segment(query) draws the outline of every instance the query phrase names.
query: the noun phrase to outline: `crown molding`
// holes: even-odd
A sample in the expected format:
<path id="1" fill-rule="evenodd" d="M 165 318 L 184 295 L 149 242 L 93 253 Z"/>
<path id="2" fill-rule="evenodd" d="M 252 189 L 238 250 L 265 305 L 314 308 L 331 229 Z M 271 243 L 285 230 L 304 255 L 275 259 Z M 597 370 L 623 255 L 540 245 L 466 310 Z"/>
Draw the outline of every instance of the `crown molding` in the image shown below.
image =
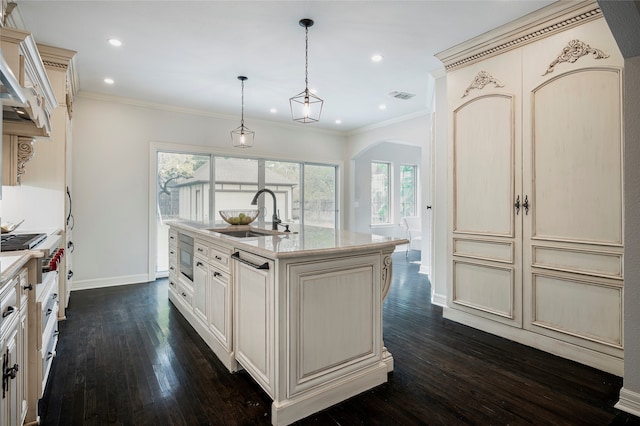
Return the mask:
<path id="1" fill-rule="evenodd" d="M 447 71 L 473 63 L 505 52 L 575 26 L 603 17 L 602 12 L 595 0 L 584 0 L 580 1 L 559 1 L 524 16 L 518 19 L 445 50 L 435 55 L 445 66 Z"/>
<path id="2" fill-rule="evenodd" d="M 425 109 L 409 114 L 403 116 L 397 117 L 384 121 L 369 125 L 350 131 L 345 134 L 348 136 L 352 136 L 369 131 L 374 130 L 396 124 L 404 122 L 410 120 L 421 117 L 426 117 L 430 115 L 432 111 L 425 108 Z"/>
<path id="3" fill-rule="evenodd" d="M 77 52 L 72 50 L 41 44 L 37 44 L 41 57 L 45 66 L 67 70 L 69 77 L 69 89 L 72 99 L 75 97 L 79 89 L 79 79 L 77 71 Z"/>

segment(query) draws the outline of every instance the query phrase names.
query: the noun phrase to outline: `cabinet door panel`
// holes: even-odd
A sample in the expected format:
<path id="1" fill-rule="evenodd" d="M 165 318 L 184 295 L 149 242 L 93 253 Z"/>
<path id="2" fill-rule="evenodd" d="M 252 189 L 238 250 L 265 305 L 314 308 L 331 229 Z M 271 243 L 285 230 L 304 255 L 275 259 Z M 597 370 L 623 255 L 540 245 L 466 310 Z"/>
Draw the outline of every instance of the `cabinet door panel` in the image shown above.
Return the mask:
<path id="1" fill-rule="evenodd" d="M 513 208 L 514 184 L 514 162 L 513 97 L 504 95 L 487 95 L 475 99 L 463 105 L 454 112 L 454 168 L 454 232 L 465 232 L 487 235 L 514 236 Z"/>
<path id="2" fill-rule="evenodd" d="M 532 238 L 589 242 L 605 244 L 622 244 L 622 179 L 620 119 L 621 115 L 620 80 L 619 70 L 589 69 L 561 75 L 532 92 L 533 103 L 532 180 L 533 184 L 531 200 L 535 207 L 532 211 Z"/>
<path id="3" fill-rule="evenodd" d="M 206 322 L 207 314 L 206 308 L 208 279 L 209 272 L 208 265 L 200 261 L 196 260 L 196 266 L 195 264 L 193 286 L 194 290 L 193 297 L 193 307 L 196 314 L 199 318 Z"/>
<path id="4" fill-rule="evenodd" d="M 213 267 L 210 274 L 209 299 L 210 310 L 209 317 L 209 325 L 213 332 L 226 349 L 230 349 L 230 337 L 231 323 L 230 313 L 231 309 L 229 276 L 218 271 Z"/>

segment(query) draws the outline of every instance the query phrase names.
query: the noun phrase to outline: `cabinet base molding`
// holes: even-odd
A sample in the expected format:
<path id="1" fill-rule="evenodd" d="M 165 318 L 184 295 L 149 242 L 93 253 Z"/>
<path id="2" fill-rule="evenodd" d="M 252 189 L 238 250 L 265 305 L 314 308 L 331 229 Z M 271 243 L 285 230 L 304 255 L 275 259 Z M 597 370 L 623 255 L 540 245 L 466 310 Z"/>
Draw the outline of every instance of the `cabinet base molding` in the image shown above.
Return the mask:
<path id="1" fill-rule="evenodd" d="M 230 354 L 220 343 L 210 330 L 203 324 L 201 320 L 189 313 L 193 311 L 191 307 L 187 307 L 182 299 L 170 289 L 169 292 L 169 299 L 182 315 L 196 331 L 218 358 L 230 372 L 236 372 L 240 368 L 233 353 Z"/>
<path id="2" fill-rule="evenodd" d="M 624 359 L 581 347 L 549 337 L 526 330 L 506 325 L 447 307 L 443 307 L 443 317 L 476 329 L 500 336 L 518 343 L 551 353 L 558 356 L 622 377 L 624 370 Z"/>
<path id="3" fill-rule="evenodd" d="M 639 417 L 640 417 L 640 393 L 639 393 L 626 389 L 623 387 L 620 391 L 620 398 L 618 402 L 614 407 L 618 409 Z"/>
<path id="4" fill-rule="evenodd" d="M 301 394 L 294 398 L 278 402 L 274 401 L 272 405 L 272 424 L 278 426 L 287 425 L 347 399 L 381 384 L 387 382 L 388 365 L 383 361 L 376 364 L 355 372 L 340 379 L 308 392 Z"/>

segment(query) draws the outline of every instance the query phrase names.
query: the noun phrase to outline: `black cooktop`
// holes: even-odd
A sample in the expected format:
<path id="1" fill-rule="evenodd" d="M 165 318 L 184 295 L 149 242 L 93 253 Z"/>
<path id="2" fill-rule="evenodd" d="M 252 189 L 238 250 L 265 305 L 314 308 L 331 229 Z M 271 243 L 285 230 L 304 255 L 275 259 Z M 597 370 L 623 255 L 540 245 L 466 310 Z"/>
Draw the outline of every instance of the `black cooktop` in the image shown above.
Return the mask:
<path id="1" fill-rule="evenodd" d="M 7 251 L 28 250 L 34 248 L 46 239 L 47 234 L 41 233 L 43 234 L 4 234 L 0 235 L 0 251 L 4 252 Z"/>

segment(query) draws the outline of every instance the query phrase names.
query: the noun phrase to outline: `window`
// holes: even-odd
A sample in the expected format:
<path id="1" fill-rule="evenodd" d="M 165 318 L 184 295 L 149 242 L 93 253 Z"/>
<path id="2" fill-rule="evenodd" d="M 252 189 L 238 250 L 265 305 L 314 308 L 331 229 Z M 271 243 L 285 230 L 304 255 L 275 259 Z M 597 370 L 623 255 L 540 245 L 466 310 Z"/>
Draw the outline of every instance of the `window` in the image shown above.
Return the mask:
<path id="1" fill-rule="evenodd" d="M 156 234 L 157 238 L 156 251 L 156 271 L 168 271 L 168 226 L 163 222 L 172 219 L 209 220 L 209 172 L 210 156 L 168 152 L 156 152 L 157 165 L 156 194 L 157 209 Z"/>
<path id="2" fill-rule="evenodd" d="M 402 165 L 400 168 L 400 217 L 411 216 L 416 216 L 417 214 L 416 204 L 417 196 L 417 166 L 413 165 Z"/>
<path id="3" fill-rule="evenodd" d="M 332 165 L 308 164 L 297 162 L 235 157 L 164 151 L 154 147 L 156 160 L 156 201 L 155 212 L 150 213 L 156 215 L 156 274 L 165 274 L 168 270 L 168 227 L 164 221 L 172 219 L 184 219 L 198 221 L 221 221 L 219 209 L 252 209 L 251 200 L 259 188 L 266 187 L 276 194 L 278 213 L 284 224 L 303 224 L 326 227 L 336 227 L 337 199 L 337 167 Z M 260 219 L 270 223 L 273 212 L 273 202 L 268 194 L 260 197 L 258 203 L 261 213 Z"/>
<path id="4" fill-rule="evenodd" d="M 336 224 L 336 216 L 337 212 L 336 205 L 336 167 L 323 165 L 311 164 L 304 164 L 304 216 L 305 224 L 322 227 L 334 228 Z"/>
<path id="5" fill-rule="evenodd" d="M 391 167 L 390 163 L 380 162 L 371 162 L 371 224 L 387 224 L 391 222 L 390 199 L 391 201 L 390 180 L 390 173 Z"/>

